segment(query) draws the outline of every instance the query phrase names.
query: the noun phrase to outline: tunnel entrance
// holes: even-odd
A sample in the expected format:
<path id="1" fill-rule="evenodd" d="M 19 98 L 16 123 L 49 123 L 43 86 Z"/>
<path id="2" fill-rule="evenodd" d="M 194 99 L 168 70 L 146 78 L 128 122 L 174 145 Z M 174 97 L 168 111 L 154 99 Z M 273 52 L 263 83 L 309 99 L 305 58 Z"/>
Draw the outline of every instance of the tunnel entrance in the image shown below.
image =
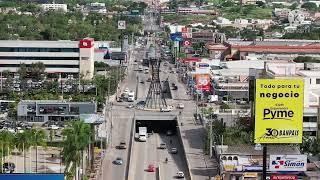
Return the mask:
<path id="1" fill-rule="evenodd" d="M 177 120 L 176 116 L 166 116 L 159 118 L 161 117 L 149 117 L 145 116 L 147 117 L 140 117 L 135 119 L 135 132 L 138 133 L 139 131 L 139 127 L 147 127 L 147 132 L 150 133 L 152 132 L 157 133 L 165 133 L 169 130 L 173 131 L 171 132 L 176 132 L 178 124 L 177 125 Z"/>

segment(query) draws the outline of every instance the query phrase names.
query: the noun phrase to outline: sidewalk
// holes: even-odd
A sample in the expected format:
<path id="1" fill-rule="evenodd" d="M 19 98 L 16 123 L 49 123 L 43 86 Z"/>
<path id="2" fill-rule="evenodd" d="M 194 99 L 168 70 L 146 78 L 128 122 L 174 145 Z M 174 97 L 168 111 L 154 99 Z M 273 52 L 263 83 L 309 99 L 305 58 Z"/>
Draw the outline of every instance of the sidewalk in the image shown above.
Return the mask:
<path id="1" fill-rule="evenodd" d="M 207 155 L 204 155 L 203 150 L 204 143 L 203 142 L 205 130 L 201 123 L 197 123 L 194 117 L 196 107 L 196 103 L 192 100 L 185 103 L 185 107 L 183 112 L 180 118 L 179 123 L 183 122 L 183 126 L 180 126 L 180 130 L 182 141 L 184 147 L 188 165 L 191 174 L 191 180 L 207 180 L 211 179 L 218 174 L 218 162 L 214 159 L 209 158 Z M 180 99 L 192 99 L 187 93 L 187 86 L 177 79 L 179 87 L 179 95 L 175 98 Z"/>

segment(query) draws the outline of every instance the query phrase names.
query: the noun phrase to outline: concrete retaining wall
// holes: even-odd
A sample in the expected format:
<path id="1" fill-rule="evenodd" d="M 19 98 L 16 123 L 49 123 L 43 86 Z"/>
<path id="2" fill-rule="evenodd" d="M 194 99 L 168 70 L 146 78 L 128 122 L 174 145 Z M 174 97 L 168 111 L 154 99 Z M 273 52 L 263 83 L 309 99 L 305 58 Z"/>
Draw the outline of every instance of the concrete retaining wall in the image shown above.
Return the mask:
<path id="1" fill-rule="evenodd" d="M 130 168 L 131 158 L 133 155 L 133 150 L 135 135 L 135 118 L 134 116 L 133 121 L 131 126 L 130 139 L 128 148 L 127 165 L 126 169 L 125 178 L 127 180 L 129 180 L 132 179 L 128 177 L 134 177 L 135 171 L 134 173 L 133 168 Z"/>
<path id="2" fill-rule="evenodd" d="M 186 161 L 188 171 L 187 174 L 186 179 L 193 180 L 192 174 L 190 170 L 190 165 L 184 148 L 185 147 L 182 139 L 182 135 L 181 131 L 180 126 L 177 126 L 177 130 L 178 128 L 177 133 L 178 139 L 182 145 L 183 146 L 182 150 L 185 156 L 184 157 L 185 163 Z M 180 124 L 179 117 L 178 119 L 178 123 Z"/>

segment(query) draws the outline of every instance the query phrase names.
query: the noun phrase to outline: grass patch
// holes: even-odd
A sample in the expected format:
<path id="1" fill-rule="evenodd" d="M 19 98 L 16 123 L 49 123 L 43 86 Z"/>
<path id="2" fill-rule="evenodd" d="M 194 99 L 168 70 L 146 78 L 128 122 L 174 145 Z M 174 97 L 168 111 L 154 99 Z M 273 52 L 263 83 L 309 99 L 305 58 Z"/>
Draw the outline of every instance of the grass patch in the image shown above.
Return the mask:
<path id="1" fill-rule="evenodd" d="M 167 14 L 163 15 L 164 22 L 176 23 L 180 25 L 187 25 L 195 23 L 200 23 L 207 24 L 213 22 L 211 21 L 215 19 L 215 16 L 209 15 L 189 15 L 171 14 Z"/>
<path id="2" fill-rule="evenodd" d="M 253 6 L 245 6 L 241 8 L 240 6 L 233 6 L 229 7 L 222 7 L 219 11 L 220 16 L 224 17 L 228 19 L 233 20 L 237 18 L 244 18 L 263 19 L 268 19 L 272 18 L 272 8 L 264 8 Z"/>

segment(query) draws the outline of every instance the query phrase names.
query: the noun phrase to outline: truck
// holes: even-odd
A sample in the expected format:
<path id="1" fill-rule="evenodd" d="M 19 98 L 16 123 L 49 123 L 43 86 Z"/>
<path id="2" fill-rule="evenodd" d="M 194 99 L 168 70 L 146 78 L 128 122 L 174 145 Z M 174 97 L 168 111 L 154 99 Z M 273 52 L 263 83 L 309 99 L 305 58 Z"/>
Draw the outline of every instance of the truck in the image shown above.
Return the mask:
<path id="1" fill-rule="evenodd" d="M 136 92 L 133 91 L 129 92 L 128 97 L 128 102 L 133 102 L 135 98 L 135 93 Z"/>
<path id="2" fill-rule="evenodd" d="M 139 141 L 144 142 L 146 141 L 147 137 L 147 127 L 139 127 Z"/>

